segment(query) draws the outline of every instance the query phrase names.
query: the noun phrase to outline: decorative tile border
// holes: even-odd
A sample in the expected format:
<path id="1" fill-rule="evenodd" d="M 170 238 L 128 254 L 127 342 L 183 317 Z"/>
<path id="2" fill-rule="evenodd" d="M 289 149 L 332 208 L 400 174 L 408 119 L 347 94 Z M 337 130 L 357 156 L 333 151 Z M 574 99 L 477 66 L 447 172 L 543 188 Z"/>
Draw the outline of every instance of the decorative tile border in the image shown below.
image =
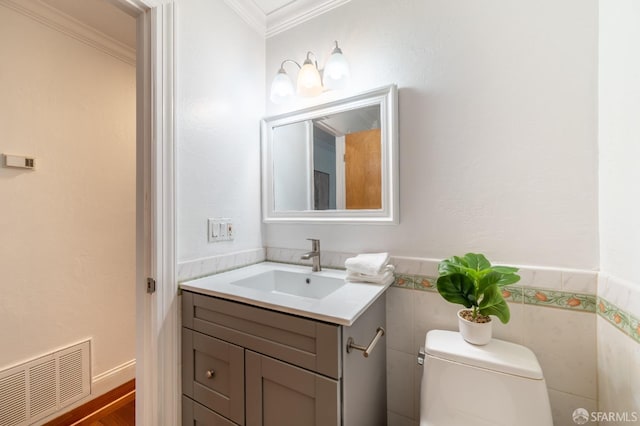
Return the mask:
<path id="1" fill-rule="evenodd" d="M 604 318 L 614 326 L 629 336 L 637 342 L 640 343 L 640 320 L 634 316 L 622 310 L 602 297 L 598 297 L 597 302 L 597 314 Z"/>
<path id="2" fill-rule="evenodd" d="M 518 267 L 521 280 L 516 284 L 520 287 L 528 287 L 538 289 L 546 289 L 581 294 L 596 294 L 598 276 L 598 272 L 593 270 L 528 266 L 524 265 L 506 265 Z M 391 261 L 396 267 L 396 273 L 412 276 L 437 277 L 440 259 L 392 256 Z"/>
<path id="3" fill-rule="evenodd" d="M 410 289 L 413 289 L 427 291 L 436 291 L 436 283 L 435 278 L 417 275 L 412 275 L 399 273 L 395 273 L 395 280 L 393 286 Z"/>
<path id="4" fill-rule="evenodd" d="M 565 309 L 592 312 L 596 312 L 596 296 L 576 293 L 544 289 L 528 288 L 525 287 L 523 296 L 525 304 L 548 306 Z"/>
<path id="5" fill-rule="evenodd" d="M 596 312 L 596 296 L 587 294 L 546 289 L 518 286 L 505 286 L 502 290 L 503 297 L 509 302 L 552 307 L 579 311 Z M 394 282 L 393 286 L 403 288 L 421 291 L 431 291 L 436 292 L 436 277 L 404 274 L 398 273 Z"/>
<path id="6" fill-rule="evenodd" d="M 519 286 L 506 286 L 502 288 L 502 294 L 504 299 L 508 302 L 519 303 L 523 303 L 523 295 L 524 291 L 523 287 Z"/>

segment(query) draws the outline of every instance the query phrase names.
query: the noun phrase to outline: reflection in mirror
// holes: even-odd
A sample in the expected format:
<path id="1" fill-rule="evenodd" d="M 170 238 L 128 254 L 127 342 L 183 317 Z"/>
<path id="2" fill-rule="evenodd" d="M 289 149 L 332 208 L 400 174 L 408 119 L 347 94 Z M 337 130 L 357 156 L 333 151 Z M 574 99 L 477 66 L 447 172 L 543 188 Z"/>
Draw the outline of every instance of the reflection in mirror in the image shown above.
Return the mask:
<path id="1" fill-rule="evenodd" d="M 380 209 L 382 204 L 381 195 L 381 161 L 380 105 L 374 105 L 364 108 L 347 111 L 319 118 L 313 120 L 313 134 L 314 210 L 339 209 Z"/>
<path id="2" fill-rule="evenodd" d="M 302 111 L 268 119 L 263 122 L 263 204 L 265 211 L 265 221 L 279 220 L 284 221 L 291 218 L 317 221 L 327 217 L 334 221 L 343 218 L 395 223 L 397 214 L 396 117 L 395 85 L 367 94 Z"/>
<path id="3" fill-rule="evenodd" d="M 308 182 L 311 178 L 309 166 L 310 146 L 307 142 L 312 131 L 309 121 L 300 122 L 274 128 L 273 133 L 274 140 L 273 149 L 274 209 L 280 211 L 308 210 L 310 203 L 309 186 Z"/>
<path id="4" fill-rule="evenodd" d="M 368 107 L 275 127 L 273 133 L 274 209 L 280 211 L 346 209 L 380 209 L 382 204 L 381 193 L 381 161 L 380 105 Z"/>

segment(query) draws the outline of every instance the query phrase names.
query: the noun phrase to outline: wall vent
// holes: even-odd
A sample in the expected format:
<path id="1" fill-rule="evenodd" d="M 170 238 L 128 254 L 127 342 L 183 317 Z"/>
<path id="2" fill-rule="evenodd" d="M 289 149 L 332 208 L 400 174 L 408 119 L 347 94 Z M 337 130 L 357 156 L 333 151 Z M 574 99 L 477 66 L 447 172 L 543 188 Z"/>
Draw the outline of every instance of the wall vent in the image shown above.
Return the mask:
<path id="1" fill-rule="evenodd" d="M 0 426 L 25 426 L 54 413 L 66 406 L 90 394 L 91 379 L 90 374 L 90 340 L 63 349 L 0 372 Z"/>

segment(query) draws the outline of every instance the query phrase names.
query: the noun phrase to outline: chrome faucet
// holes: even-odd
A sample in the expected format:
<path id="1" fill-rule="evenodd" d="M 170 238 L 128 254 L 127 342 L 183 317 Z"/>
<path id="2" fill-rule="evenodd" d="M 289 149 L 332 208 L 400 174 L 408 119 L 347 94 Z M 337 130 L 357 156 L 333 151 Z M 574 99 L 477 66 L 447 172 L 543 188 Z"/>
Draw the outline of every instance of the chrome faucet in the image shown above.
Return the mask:
<path id="1" fill-rule="evenodd" d="M 309 239 L 312 243 L 312 251 L 306 253 L 301 256 L 300 260 L 305 260 L 312 259 L 313 263 L 312 268 L 312 272 L 316 272 L 321 271 L 320 256 L 320 241 L 317 239 Z"/>

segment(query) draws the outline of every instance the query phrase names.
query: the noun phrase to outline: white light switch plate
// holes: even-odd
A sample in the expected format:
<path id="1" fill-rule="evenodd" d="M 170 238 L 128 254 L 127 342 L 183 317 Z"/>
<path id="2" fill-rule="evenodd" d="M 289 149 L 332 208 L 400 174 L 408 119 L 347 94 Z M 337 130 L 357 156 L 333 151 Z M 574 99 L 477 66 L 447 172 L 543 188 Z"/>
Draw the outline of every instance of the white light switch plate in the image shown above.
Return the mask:
<path id="1" fill-rule="evenodd" d="M 209 218 L 207 230 L 208 230 L 208 242 L 212 243 L 213 242 L 229 241 L 234 239 L 233 230 L 233 225 L 230 218 Z"/>

